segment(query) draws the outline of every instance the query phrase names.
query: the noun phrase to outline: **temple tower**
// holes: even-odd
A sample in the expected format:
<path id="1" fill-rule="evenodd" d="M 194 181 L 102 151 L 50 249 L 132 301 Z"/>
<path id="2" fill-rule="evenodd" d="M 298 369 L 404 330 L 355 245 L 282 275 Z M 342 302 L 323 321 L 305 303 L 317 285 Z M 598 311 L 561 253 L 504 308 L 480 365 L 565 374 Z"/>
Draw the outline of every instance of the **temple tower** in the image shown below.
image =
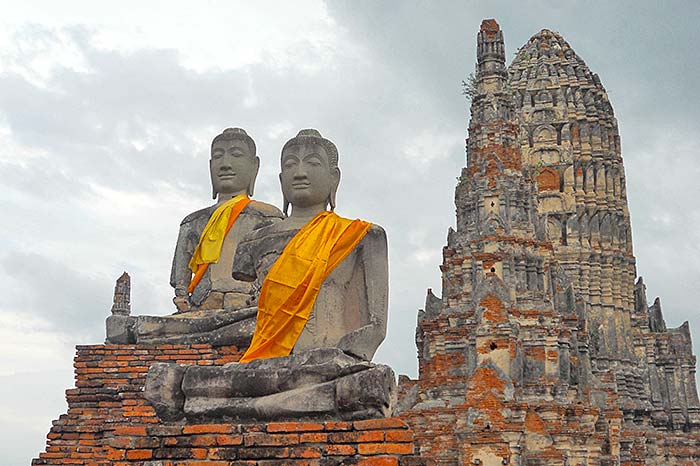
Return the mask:
<path id="1" fill-rule="evenodd" d="M 435 435 L 435 413 L 446 422 L 437 441 L 425 442 L 431 454 L 443 459 L 445 464 L 470 464 L 477 460 L 512 461 L 541 457 L 541 445 L 520 445 L 522 434 L 543 423 L 541 416 L 561 418 L 560 408 L 587 398 L 590 370 L 588 339 L 583 322 L 583 307 L 565 273 L 553 256 L 554 247 L 546 234 L 545 216 L 539 213 L 537 184 L 524 169 L 516 102 L 507 82 L 503 34 L 495 20 L 484 20 L 477 37 L 477 63 L 472 96 L 466 162 L 455 191 L 456 229 L 450 229 L 443 253 L 443 291 L 441 299 L 429 292 L 424 312 L 420 312 L 416 339 L 419 352 L 419 379 L 414 390 L 416 398 L 412 413 L 418 432 L 422 432 L 421 416 L 430 411 L 432 419 L 426 430 Z M 552 464 L 564 464 L 564 453 L 548 450 Z M 484 443 L 483 432 L 489 432 L 489 440 Z M 532 435 L 547 435 L 545 430 Z"/>
<path id="2" fill-rule="evenodd" d="M 434 457 L 442 464 L 627 464 L 647 447 L 644 440 L 660 433 L 700 430 L 700 410 L 695 383 L 695 364 L 687 324 L 673 330 L 666 327 L 658 300 L 649 307 L 641 278 L 637 282 L 618 130 L 612 108 L 600 81 L 559 35 L 544 29 L 519 50 L 513 64 L 507 69 L 503 33 L 495 20 L 484 20 L 477 36 L 477 69 L 468 89 L 471 103 L 465 164 L 455 191 L 456 229 L 450 228 L 443 252 L 441 298 L 429 290 L 424 310 L 419 312 L 416 334 L 419 362 L 419 380 L 403 379 L 402 408 L 413 426 L 421 452 Z"/>
<path id="3" fill-rule="evenodd" d="M 509 84 L 513 91 L 520 125 L 520 142 L 524 166 L 538 182 L 539 211 L 545 215 L 547 234 L 554 247 L 554 255 L 566 270 L 576 290 L 588 307 L 586 311 L 591 339 L 591 355 L 595 369 L 605 370 L 612 364 L 634 365 L 631 331 L 631 312 L 634 306 L 635 259 L 632 252 L 631 230 L 617 122 L 605 90 L 598 78 L 560 35 L 545 29 L 532 37 L 518 52 L 509 69 Z"/>
<path id="4" fill-rule="evenodd" d="M 600 407 L 609 402 L 605 390 L 614 390 L 620 397 L 620 403 L 628 418 L 641 422 L 642 413 L 653 413 L 654 423 L 677 429 L 700 422 L 694 376 L 694 361 L 682 363 L 684 352 L 693 359 L 688 329 L 666 329 L 661 313 L 660 302 L 648 307 L 642 280 L 635 285 L 636 271 L 618 125 L 606 92 L 600 80 L 559 34 L 544 28 L 519 49 L 513 62 L 508 69 L 508 83 L 515 100 L 523 167 L 538 183 L 538 210 L 544 217 L 547 236 L 553 247 L 553 256 L 564 269 L 584 307 L 585 326 L 590 336 L 590 358 L 599 396 L 594 400 Z M 672 358 L 665 357 L 671 333 L 685 349 Z"/>

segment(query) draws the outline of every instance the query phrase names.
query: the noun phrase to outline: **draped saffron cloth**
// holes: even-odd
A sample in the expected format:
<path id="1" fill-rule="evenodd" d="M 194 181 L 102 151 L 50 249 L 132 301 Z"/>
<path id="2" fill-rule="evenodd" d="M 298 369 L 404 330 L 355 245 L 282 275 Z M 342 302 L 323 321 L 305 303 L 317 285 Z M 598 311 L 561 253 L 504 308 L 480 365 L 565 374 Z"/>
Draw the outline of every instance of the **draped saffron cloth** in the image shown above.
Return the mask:
<path id="1" fill-rule="evenodd" d="M 213 212 L 201 234 L 199 242 L 190 261 L 189 266 L 194 275 L 188 287 L 188 293 L 192 293 L 202 278 L 210 263 L 215 263 L 219 260 L 224 240 L 229 231 L 241 212 L 248 204 L 251 200 L 245 195 L 238 195 L 220 205 L 214 212 Z"/>
<path id="2" fill-rule="evenodd" d="M 343 218 L 331 211 L 326 211 L 317 215 L 298 232 L 289 242 L 266 276 L 259 295 L 256 327 L 251 344 L 239 362 L 248 362 L 253 360 L 285 356 L 289 355 L 308 320 L 321 287 L 326 278 L 339 263 L 352 252 L 368 231 L 371 224 L 358 219 L 352 220 Z"/>

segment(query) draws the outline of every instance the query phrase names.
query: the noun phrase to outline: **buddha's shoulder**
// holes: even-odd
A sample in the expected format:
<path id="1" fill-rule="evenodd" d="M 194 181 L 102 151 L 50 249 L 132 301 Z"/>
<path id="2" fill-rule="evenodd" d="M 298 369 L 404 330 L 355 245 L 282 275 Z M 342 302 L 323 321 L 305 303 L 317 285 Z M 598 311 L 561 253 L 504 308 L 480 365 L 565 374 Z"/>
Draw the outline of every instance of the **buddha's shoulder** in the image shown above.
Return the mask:
<path id="1" fill-rule="evenodd" d="M 383 243 L 385 244 L 387 240 L 386 233 L 383 227 L 375 223 L 371 223 L 370 227 L 365 236 L 364 240 L 365 242 L 370 241 L 374 243 Z"/>
<path id="2" fill-rule="evenodd" d="M 196 211 L 189 214 L 181 221 L 181 226 L 185 226 L 192 223 L 203 220 L 206 222 L 209 218 L 213 212 L 215 206 L 209 206 Z"/>
<path id="3" fill-rule="evenodd" d="M 255 200 L 251 200 L 251 202 L 246 206 L 245 213 L 265 218 L 284 218 L 283 214 L 276 206 L 263 202 Z"/>
<path id="4" fill-rule="evenodd" d="M 283 221 L 276 221 L 254 230 L 247 234 L 243 241 L 246 242 L 278 242 L 280 241 L 285 243 L 295 235 L 298 233 L 299 229 L 290 229 L 288 224 Z"/>
<path id="5" fill-rule="evenodd" d="M 373 223 L 370 224 L 370 229 L 368 230 L 368 234 L 371 234 L 381 236 L 386 236 L 386 233 L 383 227 L 377 224 Z"/>

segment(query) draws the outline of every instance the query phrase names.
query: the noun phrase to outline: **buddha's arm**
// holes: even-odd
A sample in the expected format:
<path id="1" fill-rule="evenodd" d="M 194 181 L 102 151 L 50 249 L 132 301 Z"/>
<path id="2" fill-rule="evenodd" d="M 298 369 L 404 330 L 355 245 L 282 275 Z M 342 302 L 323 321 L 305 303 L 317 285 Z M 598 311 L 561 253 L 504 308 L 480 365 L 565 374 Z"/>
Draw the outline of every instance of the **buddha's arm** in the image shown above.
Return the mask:
<path id="1" fill-rule="evenodd" d="M 345 352 L 361 358 L 369 362 L 386 335 L 388 299 L 388 263 L 386 234 L 380 226 L 373 225 L 358 246 L 359 252 L 358 262 L 364 267 L 364 284 L 366 288 L 368 323 L 358 329 L 353 331 L 341 338 L 338 347 Z"/>
<path id="2" fill-rule="evenodd" d="M 190 231 L 192 227 L 192 222 L 183 222 L 180 227 L 171 269 L 170 284 L 175 289 L 175 298 L 186 298 L 188 295 L 187 291 L 192 275 L 189 265 L 190 260 L 194 251 L 195 246 L 190 239 Z"/>

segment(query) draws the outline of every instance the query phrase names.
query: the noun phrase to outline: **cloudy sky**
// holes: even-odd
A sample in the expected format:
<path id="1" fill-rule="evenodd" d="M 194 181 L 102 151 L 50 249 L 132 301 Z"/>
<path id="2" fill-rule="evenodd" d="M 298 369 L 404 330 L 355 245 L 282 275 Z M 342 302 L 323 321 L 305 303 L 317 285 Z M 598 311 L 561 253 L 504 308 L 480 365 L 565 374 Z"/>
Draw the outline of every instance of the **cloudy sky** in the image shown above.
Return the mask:
<path id="1" fill-rule="evenodd" d="M 0 35 L 0 279 L 4 291 L 0 306 L 0 434 L 4 465 L 25 465 L 42 450 L 51 421 L 66 410 L 63 391 L 72 385 L 72 360 L 75 344 L 102 343 L 115 279 L 126 269 L 132 276 L 132 311 L 137 314 L 172 313 L 168 274 L 179 222 L 184 215 L 211 203 L 207 161 L 210 140 L 225 127 L 241 126 L 255 138 L 262 161 L 256 197 L 278 205 L 282 202 L 276 177 L 280 147 L 301 128 L 316 127 L 339 146 L 342 179 L 337 212 L 384 225 L 390 241 L 391 294 L 389 334 L 376 359 L 391 364 L 398 373 L 416 374 L 414 335 L 416 310 L 423 305 L 426 288 L 441 290 L 438 267 L 447 229 L 454 222 L 453 189 L 464 159 L 468 104 L 460 94 L 460 82 L 474 69 L 476 33 L 482 18 L 495 17 L 504 29 L 508 56 L 543 27 L 560 32 L 605 84 L 619 120 L 639 275 L 644 275 L 651 298 L 661 295 L 667 322 L 672 327 L 690 319 L 698 352 L 700 321 L 696 305 L 700 300 L 700 210 L 695 202 L 700 196 L 700 99 L 697 89 L 700 3 L 696 2 L 480 2 L 297 1 L 293 2 L 145 2 L 124 0 L 109 7 L 104 2 L 1 2 Z"/>

